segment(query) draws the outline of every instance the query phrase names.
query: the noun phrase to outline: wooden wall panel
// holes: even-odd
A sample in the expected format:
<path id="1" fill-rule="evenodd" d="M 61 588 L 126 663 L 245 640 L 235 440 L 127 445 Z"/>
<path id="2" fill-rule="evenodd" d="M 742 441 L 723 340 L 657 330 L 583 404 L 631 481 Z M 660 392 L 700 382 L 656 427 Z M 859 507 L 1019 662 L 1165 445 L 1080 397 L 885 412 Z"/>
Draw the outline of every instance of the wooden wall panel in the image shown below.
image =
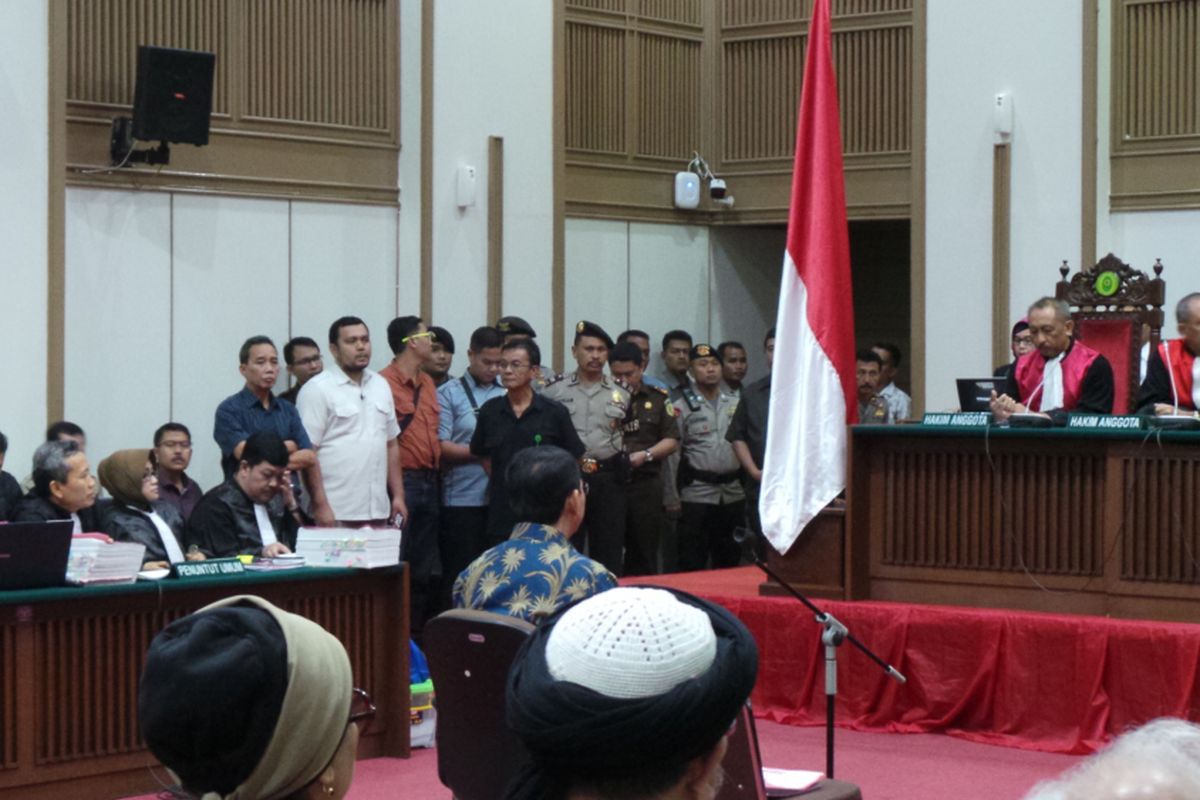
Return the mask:
<path id="1" fill-rule="evenodd" d="M 219 53 L 219 59 L 229 51 L 229 18 L 226 0 L 68 0 L 68 103 L 95 103 L 114 106 L 130 106 L 133 101 L 137 46 L 143 44 Z M 228 116 L 229 110 L 229 69 L 218 68 L 214 77 L 213 114 Z"/>
<path id="2" fill-rule="evenodd" d="M 701 24 L 702 18 L 702 0 L 641 0 L 640 4 L 639 15 L 644 18 L 697 26 Z"/>
<path id="3" fill-rule="evenodd" d="M 605 3 L 569 1 L 565 6 L 566 202 L 569 215 L 714 224 L 778 223 L 786 217 L 810 0 L 630 0 Z M 906 217 L 909 208 L 912 116 L 912 0 L 836 0 L 833 9 L 835 67 L 838 71 L 850 217 Z M 718 175 L 727 179 L 738 202 L 733 209 L 719 209 L 704 199 L 698 211 L 680 212 L 672 209 L 671 174 L 685 166 L 697 149 Z M 620 45 L 631 49 L 623 71 L 612 61 Z M 603 35 L 611 40 L 606 48 L 598 43 Z M 627 36 L 618 46 L 617 31 Z"/>
<path id="4" fill-rule="evenodd" d="M 67 48 L 67 179 L 74 185 L 120 185 L 146 189 L 188 190 L 393 203 L 397 202 L 399 0 L 70 0 L 65 17 Z M 214 52 L 217 57 L 210 145 L 205 148 L 175 147 L 168 167 L 154 170 L 133 166 L 112 173 L 96 170 L 108 164 L 108 129 L 115 116 L 129 115 L 136 78 L 136 50 L 141 43 Z"/>
<path id="5" fill-rule="evenodd" d="M 687 157 L 700 140 L 701 68 L 701 46 L 699 42 L 664 36 L 644 34 L 638 37 L 639 74 L 638 155 L 671 158 Z"/>
<path id="6" fill-rule="evenodd" d="M 805 38 L 800 35 L 726 42 L 724 57 L 724 87 L 725 109 L 723 114 L 724 162 L 760 159 L 785 159 L 794 156 L 796 130 L 795 126 L 805 49 Z"/>
<path id="7" fill-rule="evenodd" d="M 1200 59 L 1197 55 L 1197 42 L 1200 35 L 1200 9 L 1194 0 L 1180 2 L 1126 2 L 1124 10 L 1124 57 L 1120 66 L 1120 87 L 1125 98 L 1120 119 L 1123 141 L 1200 134 Z"/>
<path id="8" fill-rule="evenodd" d="M 626 0 L 567 0 L 566 5 L 570 8 L 585 10 L 591 10 L 609 12 L 623 12 L 626 4 Z"/>
<path id="9" fill-rule="evenodd" d="M 835 70 L 839 78 L 839 88 L 843 149 L 846 155 L 884 154 L 907 151 L 910 146 L 911 118 L 911 28 L 905 27 L 884 28 L 841 32 L 834 37 Z"/>
<path id="10" fill-rule="evenodd" d="M 246 5 L 246 32 L 249 42 L 244 81 L 248 90 L 245 107 L 247 117 L 322 124 L 357 130 L 389 131 L 388 63 L 387 8 L 383 2 L 349 4 L 335 0 L 296 2 L 292 0 L 260 0 Z"/>
<path id="11" fill-rule="evenodd" d="M 731 27 L 777 23 L 807 22 L 811 17 L 812 9 L 811 0 L 725 0 L 721 4 L 721 23 L 723 27 Z M 834 18 L 875 14 L 882 14 L 912 11 L 912 0 L 833 0 L 831 11 Z"/>
<path id="12" fill-rule="evenodd" d="M 1200 207 L 1200 105 L 1200 54 L 1196 48 L 1200 35 L 1200 4 L 1193 0 L 1119 0 L 1113 4 L 1113 29 L 1112 200 L 1113 209 L 1136 209 Z"/>
<path id="13" fill-rule="evenodd" d="M 627 34 L 620 29 L 584 24 L 567 24 L 565 45 L 567 66 L 565 138 L 567 149 L 604 153 L 623 154 L 625 150 L 626 104 L 625 64 Z"/>

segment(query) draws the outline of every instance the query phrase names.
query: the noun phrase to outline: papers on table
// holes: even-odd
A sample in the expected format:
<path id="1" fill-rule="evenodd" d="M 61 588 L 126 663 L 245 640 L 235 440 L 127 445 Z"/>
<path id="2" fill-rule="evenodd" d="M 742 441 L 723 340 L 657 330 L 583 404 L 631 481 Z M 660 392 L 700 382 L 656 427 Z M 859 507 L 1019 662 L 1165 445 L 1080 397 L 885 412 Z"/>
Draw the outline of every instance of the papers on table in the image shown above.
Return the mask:
<path id="1" fill-rule="evenodd" d="M 267 558 L 255 558 L 245 565 L 246 571 L 273 571 L 291 569 L 306 566 L 306 560 L 303 556 L 296 554 L 288 554 Z"/>
<path id="2" fill-rule="evenodd" d="M 393 528 L 376 529 L 366 528 L 355 529 L 345 528 L 300 528 L 297 539 L 296 554 L 304 557 L 308 566 L 319 567 L 337 567 L 376 568 L 397 565 L 400 561 L 401 530 Z"/>
<path id="3" fill-rule="evenodd" d="M 793 770 L 763 767 L 762 771 L 767 797 L 784 797 L 811 790 L 824 778 L 824 774 L 820 772 L 801 770 Z"/>
<path id="4" fill-rule="evenodd" d="M 66 582 L 83 585 L 105 583 L 131 583 L 135 581 L 142 566 L 146 546 L 137 543 L 106 542 L 90 536 L 76 536 L 71 541 L 66 573 Z"/>

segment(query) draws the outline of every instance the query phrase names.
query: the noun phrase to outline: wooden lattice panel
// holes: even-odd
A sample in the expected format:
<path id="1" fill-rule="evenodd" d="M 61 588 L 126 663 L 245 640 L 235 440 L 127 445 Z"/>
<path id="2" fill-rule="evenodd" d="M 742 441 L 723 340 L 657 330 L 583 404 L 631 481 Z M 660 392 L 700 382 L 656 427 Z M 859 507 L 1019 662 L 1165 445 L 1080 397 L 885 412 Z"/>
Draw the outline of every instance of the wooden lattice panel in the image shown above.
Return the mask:
<path id="1" fill-rule="evenodd" d="M 1091 488 L 1098 482 L 1105 466 L 1100 458 L 1082 455 L 1049 462 L 1036 456 L 1009 453 L 993 455 L 958 451 L 901 450 L 884 453 L 882 497 L 883 563 L 892 566 L 962 569 L 1086 576 L 1100 575 L 1103 567 L 1102 504 Z"/>

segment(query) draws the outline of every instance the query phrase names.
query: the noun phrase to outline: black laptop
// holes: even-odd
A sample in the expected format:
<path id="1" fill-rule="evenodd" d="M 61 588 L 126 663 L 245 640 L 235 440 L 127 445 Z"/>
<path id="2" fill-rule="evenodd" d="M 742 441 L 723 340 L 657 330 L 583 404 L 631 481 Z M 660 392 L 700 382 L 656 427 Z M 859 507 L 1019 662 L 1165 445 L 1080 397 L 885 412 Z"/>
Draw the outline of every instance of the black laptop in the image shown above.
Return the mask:
<path id="1" fill-rule="evenodd" d="M 961 378 L 956 380 L 960 409 L 964 412 L 984 412 L 990 410 L 991 393 L 995 390 L 998 395 L 1003 392 L 1004 379 L 992 377 L 986 378 Z"/>
<path id="2" fill-rule="evenodd" d="M 12 523 L 0 525 L 0 590 L 31 589 L 64 585 L 68 558 L 74 523 L 70 520 L 61 521 L 26 523 Z"/>

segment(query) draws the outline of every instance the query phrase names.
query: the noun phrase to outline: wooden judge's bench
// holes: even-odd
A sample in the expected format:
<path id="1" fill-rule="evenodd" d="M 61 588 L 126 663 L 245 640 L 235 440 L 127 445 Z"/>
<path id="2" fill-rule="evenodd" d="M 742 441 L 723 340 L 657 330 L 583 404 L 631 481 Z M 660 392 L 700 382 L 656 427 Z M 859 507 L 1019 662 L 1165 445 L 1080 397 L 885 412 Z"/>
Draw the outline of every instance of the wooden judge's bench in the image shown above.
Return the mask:
<path id="1" fill-rule="evenodd" d="M 405 566 L 375 570 L 301 568 L 279 572 L 93 587 L 0 592 L 0 800 L 37 800 L 68 797 L 109 798 L 156 792 L 171 779 L 142 744 L 137 725 L 137 686 L 149 641 L 167 624 L 223 597 L 252 593 L 317 622 L 339 638 L 348 651 L 355 685 L 369 691 L 378 708 L 377 716 L 359 745 L 359 758 L 409 755 L 408 612 Z M 210 701 L 198 694 L 197 704 Z"/>
<path id="2" fill-rule="evenodd" d="M 815 520 L 784 557 L 771 551 L 770 564 L 799 589 L 820 597 L 993 607 L 1191 622 L 1200 621 L 1200 433 L 943 427 L 923 425 L 863 426 L 850 429 L 848 490 L 844 506 L 836 503 Z M 765 583 L 763 593 L 779 591 Z"/>

